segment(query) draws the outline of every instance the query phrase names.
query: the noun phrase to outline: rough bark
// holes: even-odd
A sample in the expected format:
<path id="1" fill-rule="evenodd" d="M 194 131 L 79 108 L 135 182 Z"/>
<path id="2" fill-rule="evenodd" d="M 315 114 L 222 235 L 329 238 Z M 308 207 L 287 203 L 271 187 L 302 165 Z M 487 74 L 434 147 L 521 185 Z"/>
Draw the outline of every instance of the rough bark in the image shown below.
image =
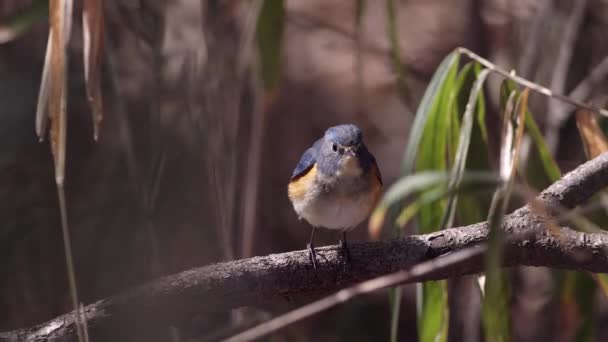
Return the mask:
<path id="1" fill-rule="evenodd" d="M 350 245 L 352 261 L 348 264 L 343 264 L 337 245 L 320 248 L 318 269 L 312 268 L 306 251 L 296 251 L 215 264 L 189 270 L 162 278 L 113 297 L 103 299 L 84 308 L 87 322 L 92 334 L 109 327 L 118 327 L 132 315 L 144 316 L 152 324 L 168 324 L 182 322 L 196 315 L 202 315 L 244 306 L 264 307 L 281 303 L 297 303 L 307 301 L 361 281 L 409 267 L 417 263 L 477 244 L 487 239 L 487 223 L 479 223 L 473 225 L 443 230 L 432 234 L 409 236 L 398 240 L 358 243 Z M 504 266 L 537 266 L 602 273 L 608 273 L 608 234 L 578 232 L 562 226 L 557 232 L 547 228 L 545 219 L 534 214 L 529 206 L 524 206 L 506 217 L 501 227 L 510 234 L 505 251 Z M 558 208 L 574 208 L 608 185 L 608 153 L 605 153 L 568 174 L 540 194 L 537 199 L 551 214 Z M 76 339 L 73 315 L 69 313 L 34 327 L 0 333 L 0 341 L 47 341 Z M 448 269 L 431 273 L 419 281 L 450 278 L 482 271 L 482 259 L 476 258 Z"/>

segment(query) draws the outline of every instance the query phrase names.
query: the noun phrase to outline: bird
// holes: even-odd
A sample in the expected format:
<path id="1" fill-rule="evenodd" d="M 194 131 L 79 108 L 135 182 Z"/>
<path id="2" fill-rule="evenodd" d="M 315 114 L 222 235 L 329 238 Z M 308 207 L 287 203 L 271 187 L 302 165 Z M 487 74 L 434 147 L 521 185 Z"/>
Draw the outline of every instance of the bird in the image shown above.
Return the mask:
<path id="1" fill-rule="evenodd" d="M 356 227 L 368 217 L 377 204 L 381 194 L 383 185 L 382 177 L 375 158 L 364 143 L 361 129 L 353 124 L 343 124 L 328 128 L 322 137 L 303 153 L 289 180 L 288 187 L 288 196 L 298 217 L 308 222 L 313 227 L 307 247 L 313 267 L 316 268 L 316 253 L 313 241 L 316 228 L 324 228 L 342 232 L 341 249 L 346 261 L 350 262 L 350 253 L 347 245 L 346 232 Z"/>

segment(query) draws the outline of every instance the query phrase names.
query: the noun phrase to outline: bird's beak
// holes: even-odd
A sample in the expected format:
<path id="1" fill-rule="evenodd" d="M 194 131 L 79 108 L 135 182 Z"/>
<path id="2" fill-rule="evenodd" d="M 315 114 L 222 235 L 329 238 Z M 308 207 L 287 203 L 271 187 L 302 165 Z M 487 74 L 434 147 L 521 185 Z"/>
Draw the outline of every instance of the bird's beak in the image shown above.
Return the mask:
<path id="1" fill-rule="evenodd" d="M 345 152 L 346 155 L 352 157 L 356 157 L 357 155 L 357 149 L 352 147 L 351 148 L 347 148 Z"/>

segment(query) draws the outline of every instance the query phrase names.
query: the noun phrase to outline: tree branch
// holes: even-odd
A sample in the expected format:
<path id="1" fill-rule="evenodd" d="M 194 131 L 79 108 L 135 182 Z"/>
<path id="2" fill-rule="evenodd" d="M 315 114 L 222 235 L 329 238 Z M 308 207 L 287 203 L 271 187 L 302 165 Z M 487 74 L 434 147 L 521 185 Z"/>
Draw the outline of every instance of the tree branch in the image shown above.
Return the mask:
<path id="1" fill-rule="evenodd" d="M 165 277 L 115 296 L 88 305 L 84 310 L 90 331 L 93 336 L 101 331 L 108 332 L 108 328 L 126 329 L 130 316 L 145 317 L 149 324 L 164 326 L 185 321 L 195 315 L 210 314 L 244 306 L 265 307 L 306 302 L 353 284 L 399 270 L 408 269 L 421 262 L 486 241 L 488 232 L 486 222 L 468 226 L 443 230 L 432 234 L 405 237 L 397 240 L 351 244 L 352 262 L 345 267 L 341 262 L 337 245 L 318 249 L 325 259 L 316 270 L 311 267 L 307 251 L 297 251 L 215 264 L 189 270 Z M 542 218 L 533 214 L 529 206 L 524 206 L 506 217 L 502 226 L 508 233 L 517 235 L 519 239 L 510 239 L 505 246 L 504 267 L 521 265 L 538 266 L 603 273 L 608 272 L 608 234 L 579 232 L 563 227 L 558 234 L 546 229 Z M 608 185 L 608 152 L 580 166 L 541 193 L 537 199 L 554 215 L 558 207 L 574 208 Z M 71 312 L 34 327 L 0 333 L 0 341 L 33 341 L 76 340 L 74 316 Z M 477 257 L 447 269 L 439 269 L 415 280 L 420 281 L 449 278 L 483 271 L 482 259 Z"/>

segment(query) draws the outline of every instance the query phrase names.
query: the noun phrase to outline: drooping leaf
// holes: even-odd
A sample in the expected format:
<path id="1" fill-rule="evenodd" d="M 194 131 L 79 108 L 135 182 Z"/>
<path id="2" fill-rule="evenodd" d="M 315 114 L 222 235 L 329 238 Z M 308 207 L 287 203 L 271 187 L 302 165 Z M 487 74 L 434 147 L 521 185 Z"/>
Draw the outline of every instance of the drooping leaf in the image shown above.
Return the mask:
<path id="1" fill-rule="evenodd" d="M 390 52 L 393 69 L 397 77 L 397 83 L 398 94 L 403 104 L 406 105 L 411 102 L 409 98 L 409 94 L 405 77 L 405 66 L 402 62 L 401 55 L 401 49 L 399 45 L 399 39 L 397 31 L 397 13 L 394 0 L 385 0 L 385 7 L 387 18 L 386 28 L 388 40 L 390 44 Z M 389 301 L 391 309 L 391 319 L 390 342 L 398 342 L 398 325 L 400 312 L 401 294 L 401 288 L 397 287 L 390 290 L 390 294 Z M 357 24 L 360 28 L 363 4 L 359 4 L 363 0 L 357 0 Z"/>
<path id="2" fill-rule="evenodd" d="M 453 75 L 458 67 L 459 55 L 453 52 L 444 59 L 430 83 L 420 105 L 416 113 L 416 118 L 410 132 L 409 142 L 406 151 L 403 163 L 403 174 L 406 175 L 413 171 L 420 140 L 425 127 L 427 118 L 432 115 L 430 114 L 440 97 L 437 92 L 445 86 L 444 81 L 450 78 L 449 75 Z M 391 57 L 393 64 L 393 68 L 397 74 L 397 86 L 401 100 L 405 103 L 409 103 L 407 86 L 405 80 L 405 69 L 401 59 L 401 51 L 397 34 L 397 13 L 394 0 L 386 0 L 386 10 L 388 19 L 387 24 L 387 31 L 391 49 Z M 399 320 L 399 305 L 401 304 L 394 301 L 396 299 L 401 300 L 401 288 L 396 288 L 391 290 L 392 298 L 390 303 L 391 307 L 391 341 L 396 341 L 398 336 L 398 328 L 396 325 Z M 379 229 L 382 224 L 378 225 L 379 220 L 373 220 L 373 215 L 370 221 L 370 234 L 374 235 L 378 235 Z"/>
<path id="3" fill-rule="evenodd" d="M 35 117 L 35 130 L 39 140 L 41 143 L 43 141 L 47 132 L 47 127 L 49 118 L 48 107 L 49 99 L 51 55 L 53 50 L 52 41 L 52 26 L 50 30 L 46 48 L 44 64 L 42 73 Z"/>
<path id="4" fill-rule="evenodd" d="M 536 152 L 541 162 L 541 166 L 549 182 L 553 183 L 561 178 L 561 172 L 550 152 L 540 131 L 531 113 L 529 111 L 526 116 L 526 126 L 527 132 L 530 136 L 536 148 Z"/>
<path id="5" fill-rule="evenodd" d="M 458 148 L 456 152 L 450 183 L 450 188 L 458 187 L 462 180 L 465 169 L 473 128 L 474 114 L 475 109 L 478 104 L 478 98 L 486 79 L 489 74 L 490 70 L 484 69 L 478 76 L 471 90 L 469 98 L 463 117 L 458 143 Z M 447 208 L 448 212 L 445 216 L 447 218 L 441 227 L 449 228 L 452 226 L 455 216 L 458 197 L 454 193 L 449 199 Z"/>
<path id="6" fill-rule="evenodd" d="M 397 76 L 397 84 L 399 96 L 405 104 L 409 103 L 409 94 L 405 78 L 406 76 L 405 68 L 401 58 L 401 49 L 399 43 L 397 23 L 398 23 L 397 16 L 397 11 L 395 5 L 395 0 L 385 0 L 385 5 L 387 17 L 387 34 L 390 45 L 390 53 L 394 71 Z"/>
<path id="7" fill-rule="evenodd" d="M 454 162 L 455 156 L 457 148 L 460 131 L 460 120 L 461 114 L 465 112 L 465 107 L 472 86 L 477 76 L 474 71 L 475 62 L 467 62 L 458 73 L 453 88 L 455 91 L 451 92 L 449 100 L 450 116 L 448 135 L 448 144 L 447 149 L 448 157 L 448 161 L 451 166 Z M 462 100 L 466 95 L 467 99 Z M 461 105 L 463 101 L 465 105 Z"/>
<path id="8" fill-rule="evenodd" d="M 533 116 L 528 109 L 526 116 L 526 131 L 531 137 L 541 162 L 541 165 L 547 177 L 549 182 L 553 183 L 561 178 L 561 172 L 549 150 L 542 134 L 535 121 Z M 504 103 L 509 95 L 513 91 L 517 91 L 517 85 L 511 80 L 507 79 L 502 82 L 500 89 L 501 97 L 501 102 Z"/>
<path id="9" fill-rule="evenodd" d="M 28 6 L 7 18 L 0 23 L 0 44 L 11 42 L 21 36 L 32 28 L 36 24 L 44 21 L 48 14 L 49 6 L 48 0 L 35 0 Z"/>
<path id="10" fill-rule="evenodd" d="M 592 274 L 594 281 L 590 281 L 590 277 L 586 274 L 571 272 L 566 272 L 566 285 L 562 295 L 562 317 L 570 319 L 569 326 L 572 328 L 569 335 L 575 335 L 570 338 L 577 341 L 593 341 L 595 338 L 595 302 L 593 295 L 598 287 L 606 296 L 608 293 L 608 277 L 604 274 Z M 583 109 L 576 110 L 576 120 L 577 126 L 584 148 L 587 158 L 591 159 L 608 150 L 608 145 L 605 134 L 598 123 L 594 113 Z M 597 229 L 592 222 L 588 222 L 580 223 L 581 217 L 574 220 L 578 229 Z M 599 222 L 606 222 L 605 217 L 600 216 Z M 600 198 L 605 197 L 606 193 L 600 193 Z"/>
<path id="11" fill-rule="evenodd" d="M 588 342 L 595 341 L 594 337 L 596 324 L 595 301 L 596 283 L 589 274 L 578 272 L 565 272 L 562 284 L 560 303 L 560 327 L 558 338 L 565 341 L 571 341 Z"/>
<path id="12" fill-rule="evenodd" d="M 377 236 L 384 223 L 385 217 L 389 208 L 393 205 L 413 194 L 420 191 L 439 184 L 445 183 L 449 177 L 447 173 L 439 172 L 426 172 L 403 177 L 393 184 L 385 193 L 380 202 L 372 213 L 368 225 L 368 231 L 372 237 Z"/>
<path id="13" fill-rule="evenodd" d="M 391 309 L 390 336 L 391 342 L 398 341 L 398 329 L 402 296 L 402 292 L 400 287 L 395 287 L 390 289 L 389 290 L 389 304 Z"/>
<path id="14" fill-rule="evenodd" d="M 447 163 L 448 159 L 449 136 L 452 110 L 449 102 L 454 98 L 456 89 L 454 87 L 457 74 L 457 65 L 455 64 L 448 72 L 437 96 L 433 102 L 421 136 L 416 158 L 416 172 L 432 170 L 437 171 L 446 171 L 450 168 Z M 446 341 L 448 332 L 449 312 L 447 306 L 448 300 L 447 281 L 425 282 L 418 287 L 418 296 L 422 299 L 418 303 L 418 328 L 420 341 Z M 419 232 L 428 233 L 439 230 L 446 214 L 446 200 L 444 199 L 430 204 L 420 209 L 417 218 L 417 227 Z M 416 123 L 412 129 L 416 127 Z"/>
<path id="15" fill-rule="evenodd" d="M 501 143 L 501 153 L 500 174 L 505 183 L 495 194 L 488 217 L 488 223 L 490 228 L 489 241 L 489 249 L 486 257 L 485 276 L 485 286 L 483 302 L 483 322 L 486 341 L 510 341 L 509 298 L 508 282 L 501 268 L 503 250 L 504 234 L 500 228 L 501 221 L 507 210 L 517 168 L 519 152 L 523 136 L 529 91 L 525 89 L 520 95 L 516 105 L 513 109 L 510 104 L 513 102 L 515 91 L 511 93 L 505 105 Z M 518 114 L 514 123 L 512 115 L 514 111 Z"/>
<path id="16" fill-rule="evenodd" d="M 243 204 L 242 209 L 243 222 L 241 245 L 241 255 L 245 257 L 252 256 L 253 252 L 256 226 L 258 184 L 262 160 L 263 139 L 265 135 L 267 115 L 278 97 L 282 66 L 281 59 L 281 50 L 284 21 L 284 0 L 262 0 L 261 6 L 257 12 L 256 31 L 256 44 L 258 55 L 258 75 L 261 80 L 263 89 L 255 88 L 256 103 L 252 114 L 246 165 L 248 166 L 244 176 Z M 252 2 L 252 7 L 257 7 L 258 2 Z M 243 60 L 243 67 L 247 64 Z"/>
<path id="17" fill-rule="evenodd" d="M 258 17 L 257 28 L 257 42 L 260 59 L 261 71 L 264 86 L 267 92 L 273 92 L 278 86 L 280 78 L 281 66 L 281 45 L 284 23 L 284 0 L 264 0 Z"/>
<path id="18" fill-rule="evenodd" d="M 466 163 L 467 172 L 474 171 L 490 170 L 489 157 L 489 148 L 487 138 L 487 132 L 485 120 L 485 103 L 483 91 L 479 91 L 477 98 L 477 111 L 476 120 L 473 124 L 468 151 L 468 157 Z M 490 201 L 484 193 L 476 193 L 475 197 L 465 192 L 460 192 L 458 196 L 457 207 L 456 211 L 461 224 L 471 224 L 485 220 Z M 462 69 L 461 73 L 467 71 L 467 66 L 471 67 L 463 78 L 464 82 L 462 86 L 456 86 L 460 91 L 454 106 L 455 117 L 459 119 L 458 115 L 466 112 L 466 107 L 469 101 L 470 94 L 474 84 L 482 70 L 481 66 L 475 62 L 471 62 Z M 459 145 L 456 141 L 455 146 Z"/>
<path id="19" fill-rule="evenodd" d="M 387 190 L 382 199 L 372 214 L 369 223 L 369 228 L 370 232 L 376 232 L 382 227 L 388 209 L 393 205 L 405 199 L 409 196 L 420 191 L 442 184 L 446 184 L 449 177 L 448 172 L 431 171 L 414 174 L 410 176 L 405 176 L 400 179 Z"/>
<path id="20" fill-rule="evenodd" d="M 418 214 L 419 210 L 423 207 L 446 197 L 446 196 L 449 191 L 446 187 L 437 187 L 429 190 L 420 195 L 416 200 L 402 209 L 395 222 L 397 226 L 404 227 L 414 216 Z"/>
<path id="21" fill-rule="evenodd" d="M 67 129 L 66 106 L 67 96 L 66 92 L 67 84 L 67 57 L 66 48 L 69 38 L 71 32 L 72 0 L 51 0 L 50 5 L 51 37 L 52 43 L 50 44 L 51 50 L 49 76 L 49 94 L 48 98 L 51 122 L 50 141 L 55 163 L 55 176 L 57 184 L 63 184 L 65 175 L 65 160 Z"/>
<path id="22" fill-rule="evenodd" d="M 92 118 L 94 135 L 94 139 L 97 140 L 99 135 L 99 127 L 103 117 L 103 104 L 101 88 L 101 75 L 102 57 L 104 37 L 104 13 L 102 0 L 85 0 L 83 7 L 83 47 L 85 78 L 87 96 L 92 113 Z"/>
<path id="23" fill-rule="evenodd" d="M 593 276 L 602 291 L 604 295 L 608 298 L 608 275 L 606 274 L 593 274 Z"/>
<path id="24" fill-rule="evenodd" d="M 520 152 L 521 145 L 525 126 L 525 120 L 526 114 L 528 110 L 528 106 L 529 88 L 526 88 L 521 94 L 518 101 L 517 107 L 517 115 L 516 120 L 517 129 L 515 137 L 514 146 L 512 153 L 511 171 L 509 175 L 509 186 L 511 187 L 514 181 L 515 173 L 517 169 Z"/>
<path id="25" fill-rule="evenodd" d="M 419 286 L 418 299 L 418 319 L 419 341 L 429 342 L 436 341 L 442 342 L 447 341 L 449 311 L 448 310 L 447 281 L 444 280 L 440 281 L 432 281 L 426 282 Z"/>
<path id="26" fill-rule="evenodd" d="M 431 188 L 423 193 L 413 202 L 404 208 L 396 220 L 396 224 L 400 227 L 405 226 L 418 212 L 424 206 L 440 200 L 450 195 L 455 194 L 462 196 L 471 193 L 478 193 L 496 188 L 500 184 L 501 180 L 494 173 L 488 172 L 467 172 L 458 186 L 454 188 L 448 188 L 446 183 L 441 186 Z M 477 220 L 472 223 L 482 221 Z"/>
<path id="27" fill-rule="evenodd" d="M 481 141 L 485 143 L 486 147 L 488 142 L 488 136 L 486 124 L 485 120 L 486 116 L 485 105 L 485 98 L 483 92 L 480 92 L 478 98 L 477 96 L 478 101 L 477 106 L 477 123 L 480 130 L 481 136 Z M 480 68 L 481 68 L 480 64 L 476 63 L 475 66 L 475 72 L 478 77 L 481 72 Z"/>
<path id="28" fill-rule="evenodd" d="M 608 143 L 602 129 L 600 128 L 593 112 L 583 109 L 576 110 L 576 121 L 586 154 L 588 159 L 593 159 L 604 152 L 608 151 Z"/>
<path id="29" fill-rule="evenodd" d="M 433 107 L 437 108 L 438 102 L 439 94 L 448 75 L 455 73 L 458 66 L 459 54 L 455 51 L 445 57 L 435 73 L 417 109 L 415 119 L 409 134 L 408 142 L 402 166 L 402 172 L 405 174 L 411 173 L 414 169 L 419 148 L 423 133 L 427 123 L 428 118 L 433 111 Z"/>

